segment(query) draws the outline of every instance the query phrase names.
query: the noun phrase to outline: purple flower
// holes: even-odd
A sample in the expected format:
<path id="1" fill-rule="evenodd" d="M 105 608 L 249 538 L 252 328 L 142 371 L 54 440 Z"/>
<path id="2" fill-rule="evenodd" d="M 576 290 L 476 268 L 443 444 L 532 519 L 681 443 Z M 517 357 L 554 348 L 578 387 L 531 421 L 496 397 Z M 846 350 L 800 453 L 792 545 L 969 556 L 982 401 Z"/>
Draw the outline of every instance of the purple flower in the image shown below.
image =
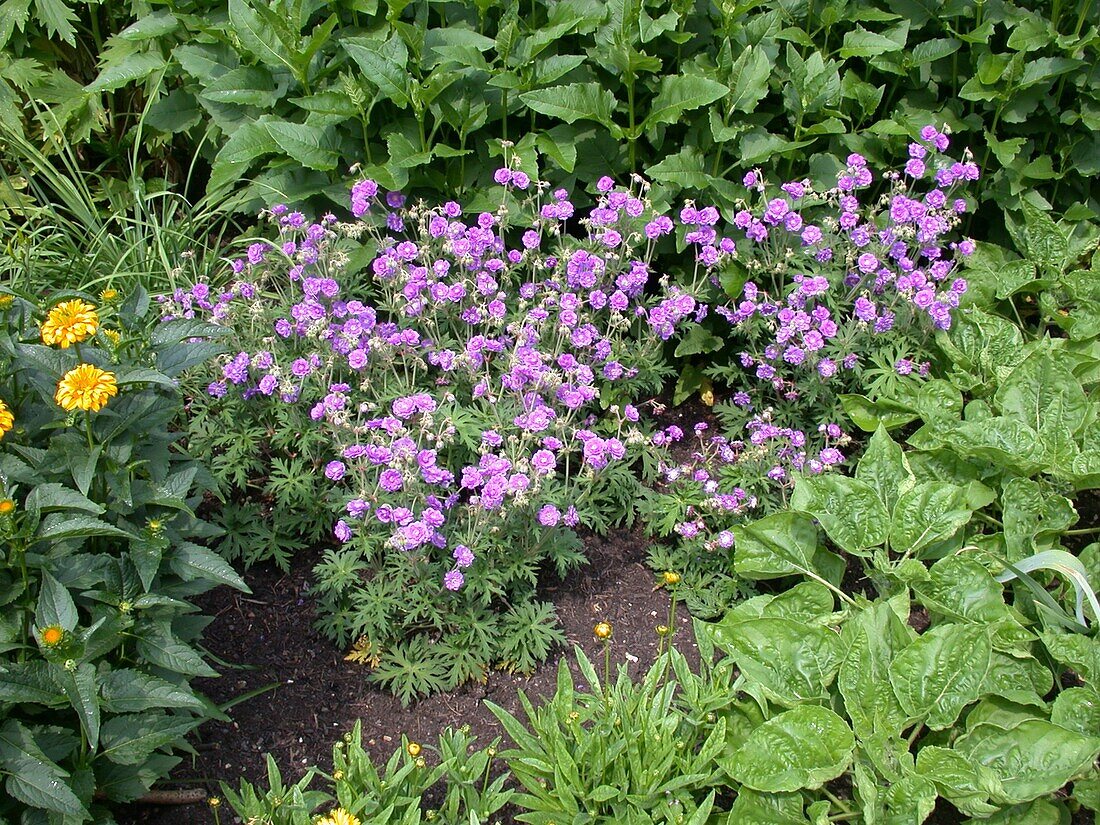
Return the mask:
<path id="1" fill-rule="evenodd" d="M 545 504 L 538 512 L 537 517 L 540 524 L 547 527 L 553 527 L 557 525 L 561 518 L 561 513 L 553 504 Z"/>
<path id="2" fill-rule="evenodd" d="M 403 477 L 400 471 L 396 469 L 391 468 L 383 471 L 379 478 L 379 483 L 383 490 L 390 492 L 395 492 L 402 489 L 404 482 Z"/>
<path id="3" fill-rule="evenodd" d="M 339 519 L 334 528 L 334 536 L 342 543 L 347 543 L 352 538 L 352 532 L 348 524 L 343 519 Z"/>
<path id="4" fill-rule="evenodd" d="M 444 584 L 445 588 L 451 591 L 457 591 L 464 585 L 464 575 L 457 567 L 447 572 L 444 576 Z"/>
<path id="5" fill-rule="evenodd" d="M 472 565 L 475 557 L 472 551 L 466 545 L 457 545 L 453 553 L 453 557 L 456 561 L 457 568 L 466 568 Z"/>
<path id="6" fill-rule="evenodd" d="M 324 473 L 327 478 L 333 481 L 340 481 L 344 476 L 346 471 L 346 467 L 343 462 L 336 460 L 332 460 L 325 466 Z"/>

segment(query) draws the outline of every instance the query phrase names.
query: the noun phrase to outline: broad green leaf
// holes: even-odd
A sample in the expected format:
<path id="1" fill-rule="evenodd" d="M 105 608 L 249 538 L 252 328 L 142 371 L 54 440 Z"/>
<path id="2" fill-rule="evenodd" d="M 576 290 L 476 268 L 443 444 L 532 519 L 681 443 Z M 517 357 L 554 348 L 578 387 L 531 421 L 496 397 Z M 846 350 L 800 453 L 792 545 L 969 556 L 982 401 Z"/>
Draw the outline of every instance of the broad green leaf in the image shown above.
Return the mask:
<path id="1" fill-rule="evenodd" d="M 200 545 L 185 541 L 180 543 L 170 555 L 170 564 L 174 572 L 185 581 L 208 581 L 225 584 L 247 593 L 251 592 L 243 580 L 221 556 Z"/>
<path id="2" fill-rule="evenodd" d="M 1041 697 L 1049 693 L 1053 686 L 1053 678 L 1049 669 L 1031 656 L 1019 658 L 995 650 L 991 658 L 990 665 L 982 689 L 982 693 L 1003 697 L 1013 702 L 1038 706 L 1046 706 Z"/>
<path id="3" fill-rule="evenodd" d="M 842 641 L 846 649 L 837 679 L 837 683 L 854 730 L 861 739 L 868 739 L 877 732 L 887 735 L 900 735 L 906 716 L 890 685 L 890 664 L 899 652 L 912 642 L 914 635 L 886 601 L 879 601 L 850 619 L 843 628 Z"/>
<path id="4" fill-rule="evenodd" d="M 834 474 L 815 476 L 801 476 L 796 481 L 790 505 L 793 509 L 805 512 L 815 517 L 829 537 L 843 550 L 859 555 L 869 549 L 880 545 L 886 540 L 890 519 L 888 511 L 873 487 L 860 480 Z"/>
<path id="5" fill-rule="evenodd" d="M 880 424 L 870 439 L 868 445 L 855 470 L 855 478 L 871 486 L 874 490 L 889 517 L 893 514 L 898 497 L 914 487 L 916 482 L 906 457 L 900 445 L 891 438 L 886 427 Z"/>
<path id="6" fill-rule="evenodd" d="M 270 71 L 260 66 L 247 66 L 231 70 L 207 85 L 201 92 L 202 97 L 216 102 L 255 106 L 265 108 L 272 107 L 281 96 L 275 80 Z"/>
<path id="7" fill-rule="evenodd" d="M 179 27 L 179 22 L 173 13 L 166 11 L 157 11 L 142 16 L 135 22 L 120 31 L 118 35 L 120 39 L 136 42 L 158 38 L 175 31 Z"/>
<path id="8" fill-rule="evenodd" d="M 74 490 L 58 483 L 47 483 L 37 485 L 26 498 L 26 509 L 47 512 L 55 510 L 79 510 L 97 515 L 104 513 L 106 508 Z"/>
<path id="9" fill-rule="evenodd" d="M 288 156 L 306 168 L 329 172 L 337 167 L 340 157 L 339 153 L 331 148 L 331 140 L 327 132 L 307 123 L 295 123 L 278 120 L 271 120 L 265 125 L 271 137 Z"/>
<path id="10" fill-rule="evenodd" d="M 41 574 L 41 582 L 35 616 L 36 626 L 41 629 L 50 626 L 59 626 L 66 631 L 73 631 L 77 626 L 79 620 L 76 605 L 68 589 L 49 573 L 44 571 Z"/>
<path id="11" fill-rule="evenodd" d="M 1040 635 L 1043 643 L 1053 658 L 1060 663 L 1073 669 L 1095 690 L 1100 690 L 1100 639 L 1074 633 L 1065 633 L 1053 630 L 1045 630 Z"/>
<path id="12" fill-rule="evenodd" d="M 787 43 L 786 57 L 790 73 L 790 81 L 795 92 L 798 106 L 805 113 L 815 112 L 827 106 L 835 105 L 839 98 L 841 84 L 838 68 L 840 63 L 830 60 L 826 62 L 820 51 L 815 51 L 803 61 L 791 43 Z"/>
<path id="13" fill-rule="evenodd" d="M 912 66 L 920 66 L 943 58 L 952 55 L 962 47 L 962 43 L 957 39 L 949 37 L 947 38 L 940 38 L 918 42 L 914 45 L 908 55 L 908 64 Z"/>
<path id="14" fill-rule="evenodd" d="M 64 539 L 81 538 L 96 536 L 108 536 L 117 538 L 134 539 L 139 537 L 92 516 L 60 514 L 55 514 L 45 521 L 36 538 L 41 541 L 59 541 Z"/>
<path id="15" fill-rule="evenodd" d="M 53 678 L 51 668 L 46 662 L 39 660 L 32 660 L 25 662 L 13 662 L 6 665 L 4 670 L 0 671 L 0 702 L 16 704 L 21 703 L 29 703 L 46 706 L 60 706 L 64 704 L 64 699 L 57 684 Z"/>
<path id="16" fill-rule="evenodd" d="M 411 102 L 410 77 L 407 72 L 408 50 L 400 38 L 395 35 L 386 41 L 347 37 L 341 39 L 340 44 L 360 67 L 368 81 L 378 87 L 382 94 L 401 109 L 407 108 Z"/>
<path id="17" fill-rule="evenodd" d="M 166 63 L 158 53 L 146 52 L 136 52 L 125 57 L 115 64 L 108 63 L 94 80 L 85 87 L 87 93 L 96 93 L 115 90 L 127 85 L 143 80 L 153 73 L 163 68 Z"/>
<path id="18" fill-rule="evenodd" d="M 1001 465 L 1024 475 L 1033 475 L 1046 466 L 1045 453 L 1037 432 L 1014 417 L 999 416 L 979 421 L 967 421 L 954 428 L 949 435 L 949 444 L 964 457 L 982 459 L 996 465 Z"/>
<path id="19" fill-rule="evenodd" d="M 921 748 L 916 757 L 916 772 L 932 780 L 942 796 L 966 814 L 972 816 L 985 817 L 999 809 L 988 801 L 992 798 L 999 798 L 1003 793 L 1001 782 L 994 772 L 983 765 L 974 764 L 969 758 L 954 750 L 938 746 L 931 745 Z"/>
<path id="20" fill-rule="evenodd" d="M 14 719 L 8 719 L 0 729 L 0 765 L 9 774 L 5 783 L 5 788 L 11 797 L 33 808 L 38 808 L 86 821 L 90 816 L 67 782 L 68 774 L 44 754 L 28 729 Z"/>
<path id="21" fill-rule="evenodd" d="M 1043 720 L 1026 720 L 1008 730 L 992 725 L 983 724 L 968 732 L 956 742 L 955 749 L 970 760 L 992 770 L 1001 781 L 1004 801 L 1015 804 L 1023 803 L 1056 791 L 1076 775 L 1091 765 L 1100 753 L 1100 737 L 1084 735 Z"/>
<path id="22" fill-rule="evenodd" d="M 1052 706 L 1050 721 L 1065 728 L 1087 735 L 1095 735 L 1100 729 L 1100 693 L 1090 688 L 1074 687 L 1062 691 L 1056 698 Z"/>
<path id="23" fill-rule="evenodd" d="M 967 504 L 966 489 L 946 482 L 923 482 L 902 494 L 895 507 L 889 533 L 891 551 L 898 554 L 914 555 L 928 545 L 951 537 L 961 527 L 968 523 L 972 513 Z"/>
<path id="24" fill-rule="evenodd" d="M 705 189 L 711 181 L 702 156 L 694 146 L 687 145 L 677 153 L 668 156 L 658 163 L 646 168 L 645 175 L 655 181 L 675 185 L 682 188 Z"/>
<path id="25" fill-rule="evenodd" d="M 817 529 L 807 516 L 791 512 L 781 512 L 732 529 L 735 535 L 734 564 L 737 572 L 749 579 L 767 579 L 802 573 L 812 573 L 814 569 L 812 562 L 818 543 Z"/>
<path id="26" fill-rule="evenodd" d="M 890 666 L 890 681 L 901 706 L 911 718 L 924 721 L 931 730 L 941 730 L 952 725 L 966 706 L 977 700 L 989 666 L 992 650 L 988 629 L 980 626 L 949 624 L 932 628 L 896 656 Z"/>
<path id="27" fill-rule="evenodd" d="M 905 41 L 899 43 L 892 39 L 883 35 L 868 31 L 858 24 L 856 28 L 845 33 L 839 54 L 842 58 L 847 59 L 851 57 L 872 57 L 902 49 Z"/>
<path id="28" fill-rule="evenodd" d="M 104 723 L 101 733 L 102 756 L 119 765 L 138 765 L 157 749 L 174 742 L 199 724 L 201 720 L 168 716 L 162 713 L 147 712 L 138 714 L 128 714 L 112 717 Z"/>
<path id="29" fill-rule="evenodd" d="M 157 708 L 184 708 L 197 711 L 202 710 L 204 705 L 186 685 L 176 685 L 164 679 L 132 669 L 111 670 L 102 680 L 101 691 L 104 708 L 115 714 L 132 713 Z"/>
<path id="30" fill-rule="evenodd" d="M 746 788 L 740 788 L 731 808 L 727 822 L 743 825 L 810 825 L 803 813 L 803 798 L 801 793 L 762 793 Z"/>
<path id="31" fill-rule="evenodd" d="M 840 716 L 824 707 L 803 705 L 767 720 L 751 734 L 743 747 L 721 765 L 737 781 L 751 789 L 768 793 L 785 792 L 817 788 L 840 775 L 851 763 L 855 742 L 852 731 Z"/>
<path id="32" fill-rule="evenodd" d="M 1013 478 L 1003 485 L 1000 497 L 1005 538 L 1009 562 L 1016 562 L 1038 550 L 1048 549 L 1058 542 L 1062 533 L 1077 521 L 1078 516 L 1070 500 L 1051 491 L 1048 486 L 1029 479 Z"/>
<path id="33" fill-rule="evenodd" d="M 615 104 L 615 96 L 600 84 L 595 82 L 568 84 L 525 92 L 519 96 L 523 103 L 536 112 L 558 119 L 570 124 L 582 119 L 593 120 L 608 126 L 612 126 L 612 114 Z"/>
<path id="34" fill-rule="evenodd" d="M 177 673 L 192 676 L 216 677 L 218 674 L 204 662 L 201 656 L 165 629 L 158 626 L 147 629 L 138 636 L 136 646 L 138 655 L 149 663 Z"/>
<path id="35" fill-rule="evenodd" d="M 929 569 L 929 579 L 912 583 L 916 598 L 931 612 L 949 618 L 992 627 L 997 641 L 1020 647 L 1022 654 L 1034 639 L 1012 613 L 1004 600 L 1004 588 L 982 564 L 972 557 L 955 554 L 938 561 Z"/>
<path id="36" fill-rule="evenodd" d="M 726 101 L 728 113 L 738 112 L 749 113 L 753 112 L 759 103 L 768 94 L 768 82 L 773 70 L 773 66 L 764 50 L 760 45 L 745 47 L 731 65 L 726 79 L 730 94 Z"/>
<path id="37" fill-rule="evenodd" d="M 662 78 L 657 94 L 650 105 L 650 111 L 643 124 L 643 131 L 654 125 L 664 123 L 678 123 L 683 112 L 705 106 L 725 96 L 730 90 L 726 85 L 713 80 L 695 75 L 675 75 Z"/>
<path id="38" fill-rule="evenodd" d="M 724 622 L 712 626 L 715 640 L 736 661 L 743 676 L 759 685 L 771 701 L 790 707 L 805 701 L 824 700 L 840 666 L 843 650 L 839 635 L 823 627 L 783 618 L 759 618 L 728 624 Z"/>
<path id="39" fill-rule="evenodd" d="M 889 430 L 896 429 L 918 418 L 918 413 L 907 405 L 888 399 L 872 401 L 865 396 L 856 394 L 840 394 L 839 399 L 846 415 L 861 429 L 866 432 L 873 432 L 881 426 Z"/>
<path id="40" fill-rule="evenodd" d="M 275 30 L 244 0 L 229 0 L 228 5 L 229 20 L 233 31 L 244 50 L 257 58 L 266 65 L 273 68 L 283 68 L 292 71 L 294 67 L 284 45 Z"/>

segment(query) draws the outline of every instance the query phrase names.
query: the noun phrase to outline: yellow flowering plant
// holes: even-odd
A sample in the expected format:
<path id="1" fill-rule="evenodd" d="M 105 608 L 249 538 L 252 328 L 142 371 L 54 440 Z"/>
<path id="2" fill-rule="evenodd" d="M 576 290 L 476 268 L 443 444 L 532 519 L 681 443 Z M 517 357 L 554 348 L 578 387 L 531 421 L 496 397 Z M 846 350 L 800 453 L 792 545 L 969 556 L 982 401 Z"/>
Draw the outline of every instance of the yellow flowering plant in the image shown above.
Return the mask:
<path id="1" fill-rule="evenodd" d="M 42 299 L 0 291 L 0 605 L 0 814 L 0 821 L 107 821 L 103 805 L 139 797 L 177 762 L 170 747 L 209 716 L 209 705 L 187 685 L 192 677 L 217 675 L 196 649 L 197 633 L 175 619 L 194 610 L 188 599 L 219 584 L 247 589 L 230 566 L 202 543 L 218 531 L 195 515 L 206 471 L 179 446 L 176 421 L 184 406 L 176 381 L 183 370 L 215 354 L 219 330 L 194 321 L 161 322 L 149 295 L 141 291 L 93 297 L 71 292 Z M 112 777 L 100 788 L 92 777 Z"/>

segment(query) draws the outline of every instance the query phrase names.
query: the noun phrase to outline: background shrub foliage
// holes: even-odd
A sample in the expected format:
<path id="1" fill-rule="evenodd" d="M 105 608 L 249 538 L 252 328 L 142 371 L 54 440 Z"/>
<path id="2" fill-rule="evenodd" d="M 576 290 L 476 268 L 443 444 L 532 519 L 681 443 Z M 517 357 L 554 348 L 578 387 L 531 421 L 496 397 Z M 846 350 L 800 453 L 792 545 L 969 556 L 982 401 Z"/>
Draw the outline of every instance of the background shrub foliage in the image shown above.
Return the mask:
<path id="1" fill-rule="evenodd" d="M 356 164 L 384 186 L 451 196 L 485 181 L 501 139 L 512 141 L 528 175 L 550 168 L 561 183 L 638 171 L 675 192 L 685 187 L 729 206 L 729 175 L 768 160 L 790 169 L 809 166 L 817 183 L 831 183 L 837 158 L 858 150 L 875 162 L 923 123 L 946 123 L 970 146 L 981 147 L 979 160 L 990 176 L 982 198 L 1013 209 L 1024 199 L 1082 217 L 1096 201 L 1088 182 L 1100 169 L 1100 102 L 1096 23 L 1089 0 L 1026 3 L 950 1 L 933 7 L 910 0 L 780 0 L 718 3 L 569 0 L 562 2 L 304 2 L 300 0 L 108 4 L 10 0 L 0 8 L 0 123 L 40 140 L 61 134 L 90 142 L 89 164 L 120 164 L 134 150 L 160 173 L 179 178 L 178 157 L 198 153 L 209 164 L 207 188 L 245 187 L 245 207 L 317 197 L 340 201 L 345 170 Z"/>

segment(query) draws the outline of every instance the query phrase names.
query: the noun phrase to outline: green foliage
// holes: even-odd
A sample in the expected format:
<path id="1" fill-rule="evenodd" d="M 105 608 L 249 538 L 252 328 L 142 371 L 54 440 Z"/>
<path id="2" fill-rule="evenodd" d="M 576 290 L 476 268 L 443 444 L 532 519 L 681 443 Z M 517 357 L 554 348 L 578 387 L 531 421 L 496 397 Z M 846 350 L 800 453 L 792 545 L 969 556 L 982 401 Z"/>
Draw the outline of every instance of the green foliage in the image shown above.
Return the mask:
<path id="1" fill-rule="evenodd" d="M 332 820 L 316 818 L 317 809 L 342 810 L 358 818 L 362 825 L 415 825 L 438 818 L 444 822 L 487 823 L 515 794 L 504 788 L 507 774 L 493 777 L 497 740 L 485 749 L 476 748 L 467 728 L 446 730 L 439 736 L 436 748 L 404 740 L 400 749 L 396 750 L 380 771 L 362 745 L 361 722 L 334 745 L 331 775 L 312 768 L 295 784 L 287 787 L 273 759 L 268 755 L 268 788 L 262 791 L 243 779 L 238 793 L 223 783 L 223 791 L 231 807 L 243 820 L 269 822 L 273 825 L 311 825 Z M 434 789 L 442 790 L 442 803 L 435 809 L 426 809 L 423 797 Z M 332 791 L 307 790 L 314 777 L 320 773 Z"/>
<path id="2" fill-rule="evenodd" d="M 78 823 L 107 818 L 103 804 L 137 799 L 180 760 L 171 751 L 184 745 L 182 737 L 218 712 L 188 685 L 192 677 L 215 675 L 195 646 L 206 623 L 188 599 L 220 584 L 248 589 L 223 559 L 197 542 L 217 535 L 217 529 L 194 515 L 202 493 L 200 465 L 177 447 L 171 427 L 183 408 L 176 384 L 180 372 L 220 350 L 214 339 L 221 331 L 197 322 L 156 323 L 148 295 L 139 288 L 126 297 L 108 297 L 93 311 L 86 293 L 55 293 L 40 302 L 28 295 L 0 294 L 0 395 L 14 418 L 0 440 L 0 601 L 5 607 L 0 633 L 0 766 L 5 776 L 0 818 Z M 117 394 L 62 410 L 54 395 L 77 364 L 93 365 L 115 377 Z M 94 328 L 67 325 L 73 337 L 58 349 L 52 334 L 39 331 L 43 313 L 64 299 L 83 299 L 85 319 L 94 311 Z"/>
<path id="3" fill-rule="evenodd" d="M 355 163 L 386 187 L 451 193 L 481 180 L 509 140 L 532 178 L 541 166 L 583 179 L 641 171 L 672 195 L 685 187 L 732 206 L 728 180 L 735 171 L 778 160 L 796 168 L 809 164 L 816 182 L 829 182 L 840 158 L 856 150 L 877 161 L 917 126 L 945 122 L 967 144 L 985 147 L 978 159 L 991 175 L 983 196 L 1003 207 L 1033 206 L 1083 214 L 1097 206 L 1088 182 L 1100 169 L 1096 33 L 1089 2 L 977 3 L 953 0 L 930 12 L 928 4 L 861 0 L 697 4 L 659 0 L 516 2 L 318 5 L 292 0 L 194 0 L 153 11 L 142 2 L 124 7 L 36 2 L 29 14 L 8 3 L 0 21 L 4 81 L 0 81 L 0 120 L 46 142 L 57 133 L 95 142 L 96 155 L 110 157 L 124 150 L 159 158 L 173 143 L 199 149 L 210 163 L 210 191 L 246 180 L 250 204 L 332 197 L 334 180 Z M 40 108 L 28 123 L 20 106 L 29 99 Z M 983 213 L 988 226 L 998 225 L 993 210 Z"/>

